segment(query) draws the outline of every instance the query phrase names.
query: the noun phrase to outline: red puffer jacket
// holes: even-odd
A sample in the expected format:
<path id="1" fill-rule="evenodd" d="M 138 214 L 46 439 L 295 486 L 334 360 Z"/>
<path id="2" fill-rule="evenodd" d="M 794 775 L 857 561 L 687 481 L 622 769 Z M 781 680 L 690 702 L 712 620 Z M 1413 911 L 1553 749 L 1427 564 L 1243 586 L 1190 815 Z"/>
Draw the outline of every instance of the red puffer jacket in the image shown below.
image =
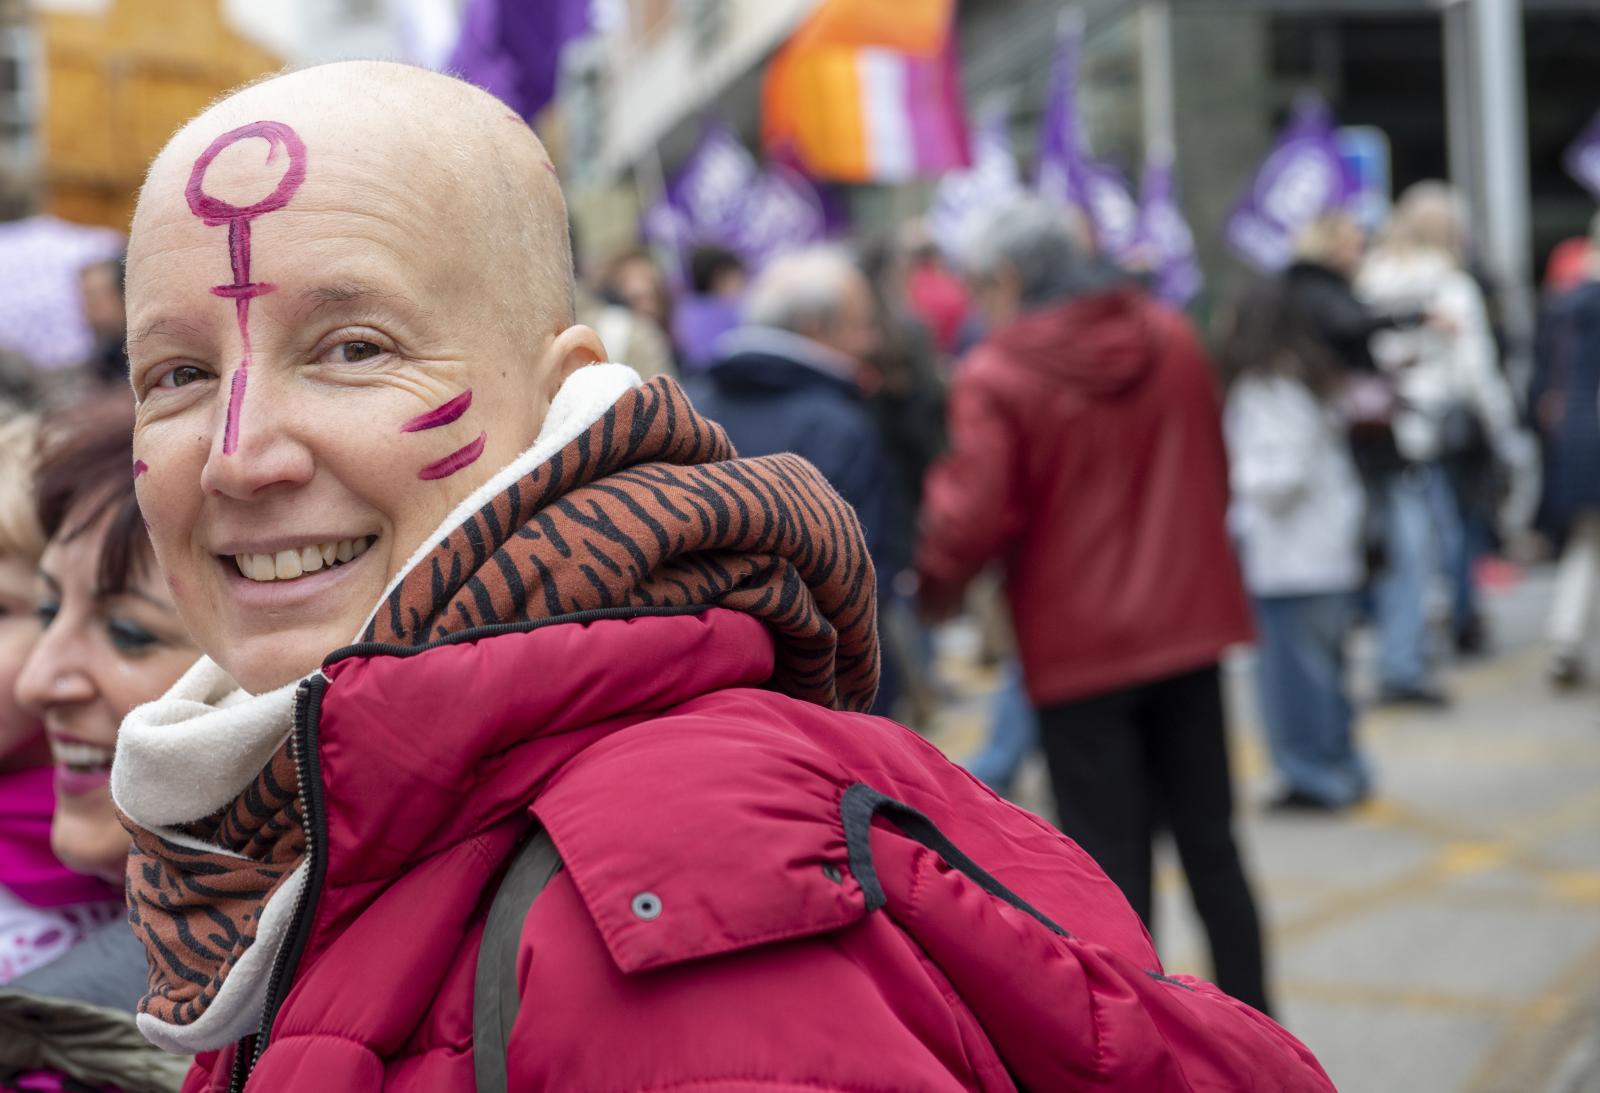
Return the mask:
<path id="1" fill-rule="evenodd" d="M 1060 703 L 1190 670 L 1215 661 L 1227 646 L 1251 639 L 1248 607 L 1227 532 L 1228 478 L 1215 382 L 1209 364 L 1187 320 L 1136 291 L 1120 289 L 1027 314 L 974 349 L 955 375 L 949 406 L 950 451 L 930 472 L 925 488 L 918 565 L 929 606 L 948 605 L 972 576 L 991 560 L 1004 560 L 1009 600 L 1030 695 L 1038 705 Z"/>
<path id="2" fill-rule="evenodd" d="M 274 1006 L 270 1038 L 248 1081 L 248 1090 L 471 1091 L 473 970 L 492 882 L 533 814 L 550 832 L 565 864 L 528 915 L 517 963 L 523 1002 L 510 1042 L 510 1089 L 616 1090 L 1331 1089 L 1308 1050 L 1264 1016 L 1189 977 L 1165 978 L 1144 929 L 1118 891 L 1076 846 L 1038 819 L 996 797 L 912 732 L 883 719 L 835 711 L 759 688 L 775 667 L 771 631 L 745 613 L 714 608 L 702 613 L 551 624 L 441 643 L 419 652 L 356 650 L 305 683 L 294 732 L 302 769 L 313 870 Z M 227 1089 L 233 1048 L 201 1056 L 186 1091 Z M 963 853 L 999 882 L 992 891 L 957 867 Z"/>

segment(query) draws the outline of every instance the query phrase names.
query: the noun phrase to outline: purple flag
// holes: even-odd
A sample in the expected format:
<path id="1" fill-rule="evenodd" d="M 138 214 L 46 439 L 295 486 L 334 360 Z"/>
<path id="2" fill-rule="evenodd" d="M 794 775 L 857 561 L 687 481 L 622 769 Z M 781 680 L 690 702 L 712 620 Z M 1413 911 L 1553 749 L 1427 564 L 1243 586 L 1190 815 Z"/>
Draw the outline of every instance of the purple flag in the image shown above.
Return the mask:
<path id="1" fill-rule="evenodd" d="M 1174 165 L 1171 153 L 1160 153 L 1147 158 L 1143 172 L 1138 247 L 1141 257 L 1154 278 L 1156 295 L 1180 308 L 1194 298 L 1203 286 L 1203 276 L 1196 260 L 1194 240 L 1176 199 L 1174 181 Z"/>
<path id="2" fill-rule="evenodd" d="M 1122 263 L 1129 261 L 1138 242 L 1139 208 L 1122 173 L 1109 164 L 1085 159 L 1080 165 L 1080 190 L 1097 246 L 1104 254 L 1115 262 Z"/>
<path id="3" fill-rule="evenodd" d="M 730 234 L 737 231 L 745 200 L 761 178 L 761 168 L 754 156 L 724 123 L 710 123 L 705 128 L 697 145 L 667 186 L 666 199 L 682 213 L 697 240 L 725 244 Z"/>
<path id="4" fill-rule="evenodd" d="M 1102 253 L 1116 262 L 1128 262 L 1138 241 L 1139 209 L 1122 174 L 1114 166 L 1091 159 L 1085 149 L 1077 113 L 1076 90 L 1082 31 L 1080 20 L 1064 20 L 1051 73 L 1039 143 L 1035 188 L 1040 195 L 1074 208 L 1082 215 Z"/>
<path id="5" fill-rule="evenodd" d="M 1039 138 L 1035 186 L 1041 196 L 1082 209 L 1079 166 L 1082 156 L 1075 99 L 1081 27 L 1065 22 L 1058 37 L 1057 50 L 1050 73 L 1044 116 Z"/>
<path id="6" fill-rule="evenodd" d="M 652 245 L 676 257 L 681 267 L 689 249 L 700 243 L 718 244 L 737 252 L 751 268 L 759 268 L 780 252 L 827 238 L 834 222 L 828 204 L 811 180 L 793 167 L 775 162 L 763 167 L 725 124 L 708 124 L 697 146 L 667 187 L 665 195 L 643 215 L 642 231 Z"/>
<path id="7" fill-rule="evenodd" d="M 1566 150 L 1563 162 L 1568 173 L 1588 190 L 1596 200 L 1600 200 L 1600 112 L 1597 112 L 1592 121 Z"/>
<path id="8" fill-rule="evenodd" d="M 972 138 L 972 166 L 948 172 L 938 182 L 926 219 L 931 237 L 947 255 L 957 255 L 965 242 L 967 226 L 973 214 L 991 208 L 1022 189 L 1016 160 L 1011 147 L 1007 116 L 1002 109 L 989 109 L 980 114 Z"/>
<path id="9" fill-rule="evenodd" d="M 566 44 L 590 31 L 590 0 L 468 0 L 462 20 L 460 37 L 446 67 L 497 96 L 524 119 L 530 119 L 554 98 L 561 55 Z"/>
<path id="10" fill-rule="evenodd" d="M 1280 270 L 1292 261 L 1295 238 L 1302 229 L 1324 213 L 1346 207 L 1359 189 L 1359 181 L 1341 154 L 1332 117 L 1320 102 L 1308 99 L 1301 103 L 1230 214 L 1224 229 L 1226 239 L 1236 252 L 1265 273 Z"/>
<path id="11" fill-rule="evenodd" d="M 751 268 L 757 269 L 784 251 L 822 240 L 827 235 L 827 213 L 820 195 L 809 179 L 791 167 L 770 163 L 743 201 L 739 220 L 726 236 L 727 244 L 742 257 Z"/>

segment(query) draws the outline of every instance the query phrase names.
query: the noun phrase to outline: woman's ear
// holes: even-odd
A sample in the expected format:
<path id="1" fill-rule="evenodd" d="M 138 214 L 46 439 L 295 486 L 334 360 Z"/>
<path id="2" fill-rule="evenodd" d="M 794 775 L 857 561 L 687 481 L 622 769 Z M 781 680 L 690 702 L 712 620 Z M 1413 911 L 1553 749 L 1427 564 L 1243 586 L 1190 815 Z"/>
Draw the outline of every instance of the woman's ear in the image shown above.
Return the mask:
<path id="1" fill-rule="evenodd" d="M 574 325 L 565 329 L 553 339 L 547 351 L 546 362 L 546 399 L 551 400 L 570 376 L 582 367 L 606 361 L 606 351 L 597 333 L 588 326 Z"/>

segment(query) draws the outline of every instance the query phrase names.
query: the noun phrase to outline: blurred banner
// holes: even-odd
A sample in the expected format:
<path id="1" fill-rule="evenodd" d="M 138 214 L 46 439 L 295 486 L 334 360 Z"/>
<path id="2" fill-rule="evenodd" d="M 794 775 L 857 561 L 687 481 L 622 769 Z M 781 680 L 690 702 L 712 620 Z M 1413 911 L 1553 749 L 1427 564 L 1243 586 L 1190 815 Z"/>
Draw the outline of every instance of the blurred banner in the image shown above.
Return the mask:
<path id="1" fill-rule="evenodd" d="M 1193 235 L 1176 200 L 1173 157 L 1170 151 L 1160 151 L 1147 156 L 1142 177 L 1137 249 L 1139 260 L 1151 274 L 1156 295 L 1180 308 L 1199 294 L 1204 282 L 1195 251 Z"/>
<path id="2" fill-rule="evenodd" d="M 1327 212 L 1347 208 L 1359 190 L 1359 181 L 1340 151 L 1333 118 L 1321 101 L 1308 96 L 1297 104 L 1293 118 L 1279 136 L 1230 215 L 1224 229 L 1227 242 L 1239 255 L 1263 272 L 1274 272 L 1291 264 L 1296 238 L 1305 227 Z"/>
<path id="3" fill-rule="evenodd" d="M 993 107 L 981 112 L 972 138 L 973 164 L 968 169 L 949 172 L 940 179 L 926 217 L 929 235 L 947 256 L 958 258 L 964 248 L 973 215 L 990 208 L 1022 190 L 1022 183 L 1011 144 L 1007 114 L 1003 108 Z"/>
<path id="4" fill-rule="evenodd" d="M 1379 230 L 1388 219 L 1391 203 L 1391 175 L 1389 142 L 1386 134 L 1376 126 L 1344 126 L 1335 131 L 1336 143 L 1348 172 L 1354 180 L 1354 189 L 1349 199 L 1348 210 L 1362 228 L 1370 234 Z"/>
<path id="5" fill-rule="evenodd" d="M 1570 175 L 1587 189 L 1596 200 L 1600 200 L 1600 112 L 1597 113 L 1590 123 L 1567 149 L 1563 161 L 1565 168 Z"/>
<path id="6" fill-rule="evenodd" d="M 121 256 L 125 238 L 112 229 L 87 227 L 48 216 L 35 216 L 0 224 L 0 329 L 0 350 L 14 351 L 42 369 L 80 364 L 93 350 L 93 336 L 83 314 L 79 275 L 84 266 Z"/>
<path id="7" fill-rule="evenodd" d="M 391 15 L 400 57 L 408 62 L 435 70 L 446 68 L 461 36 L 460 13 L 453 0 L 393 0 Z"/>
<path id="8" fill-rule="evenodd" d="M 900 182 L 970 165 L 970 150 L 952 27 L 954 0 L 899 0 L 892 5 L 876 0 L 825 0 L 773 58 L 765 77 L 762 106 L 762 140 L 769 153 L 790 156 L 814 178 L 850 182 Z"/>
<path id="9" fill-rule="evenodd" d="M 461 36 L 446 67 L 494 94 L 528 121 L 554 98 L 562 51 L 568 43 L 590 31 L 590 0 L 539 0 L 533 3 L 516 0 L 468 0 L 461 24 Z"/>
<path id="10" fill-rule="evenodd" d="M 1062 20 L 1055 60 L 1052 67 L 1040 138 L 1035 184 L 1040 195 L 1071 207 L 1083 217 L 1099 250 L 1114 262 L 1130 262 L 1139 239 L 1139 209 L 1122 174 L 1111 165 L 1093 160 L 1087 153 L 1078 115 L 1076 92 L 1082 40 L 1082 19 L 1069 16 Z"/>
<path id="11" fill-rule="evenodd" d="M 698 145 L 666 187 L 662 198 L 645 212 L 641 226 L 645 238 L 669 260 L 674 272 L 680 275 L 690 250 L 697 244 L 716 244 L 734 251 L 752 268 L 759 268 L 780 252 L 824 239 L 834 226 L 827 202 L 808 178 L 793 168 L 777 162 L 762 166 L 725 123 L 707 123 Z"/>

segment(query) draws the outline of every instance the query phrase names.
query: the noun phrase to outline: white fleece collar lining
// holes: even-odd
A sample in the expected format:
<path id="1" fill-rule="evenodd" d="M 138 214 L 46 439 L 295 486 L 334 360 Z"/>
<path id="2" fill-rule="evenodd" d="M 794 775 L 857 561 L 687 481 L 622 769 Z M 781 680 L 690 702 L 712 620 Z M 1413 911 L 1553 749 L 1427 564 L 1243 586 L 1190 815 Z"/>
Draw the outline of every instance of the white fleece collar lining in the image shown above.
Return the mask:
<path id="1" fill-rule="evenodd" d="M 110 787 L 115 804 L 140 826 L 187 847 L 228 853 L 173 830 L 173 826 L 210 816 L 236 798 L 260 772 L 290 733 L 297 681 L 261 695 L 249 695 L 210 657 L 202 657 L 164 696 L 130 711 L 119 732 Z M 306 862 L 299 864 L 262 909 L 254 942 L 241 956 L 200 1018 L 184 1027 L 141 1013 L 136 1022 L 147 1039 L 165 1050 L 185 1055 L 218 1048 L 253 1032 L 261 1019 L 270 969 L 288 931 L 295 903 L 306 882 Z M 389 584 L 353 640 L 358 639 L 400 581 L 469 516 L 586 431 L 627 392 L 643 382 L 632 369 L 617 363 L 581 367 L 560 387 L 535 443 L 461 502 L 423 543 Z"/>
<path id="2" fill-rule="evenodd" d="M 210 816 L 236 798 L 269 761 L 289 732 L 297 683 L 291 683 L 261 695 L 248 695 L 215 661 L 203 656 L 161 698 L 131 710 L 119 731 L 111 777 L 112 798 L 119 808 L 144 828 L 158 830 Z"/>

